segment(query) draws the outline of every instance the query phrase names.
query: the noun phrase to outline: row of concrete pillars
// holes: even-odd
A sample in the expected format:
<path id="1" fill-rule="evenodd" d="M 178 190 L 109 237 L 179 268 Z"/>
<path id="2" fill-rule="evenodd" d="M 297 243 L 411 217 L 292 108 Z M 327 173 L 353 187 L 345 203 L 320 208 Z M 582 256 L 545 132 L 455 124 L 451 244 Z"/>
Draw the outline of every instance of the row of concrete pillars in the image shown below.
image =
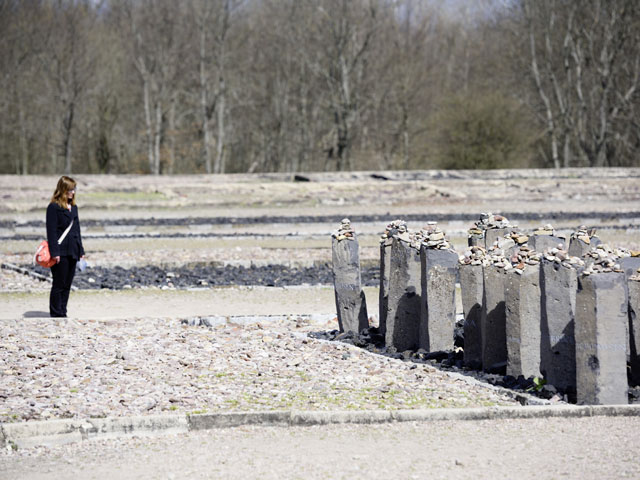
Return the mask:
<path id="1" fill-rule="evenodd" d="M 640 385 L 640 281 L 628 280 L 640 265 L 640 257 L 621 259 L 625 273 L 612 272 L 582 275 L 580 269 L 545 259 L 518 272 L 493 265 L 460 264 L 457 253 L 451 249 L 436 249 L 392 235 L 380 245 L 379 331 L 384 337 L 387 348 L 402 352 L 408 350 L 445 351 L 453 349 L 456 314 L 456 284 L 459 280 L 464 317 L 464 364 L 469 368 L 500 372 L 515 376 L 540 377 L 583 404 L 622 404 L 628 402 L 627 362 L 632 382 Z M 358 241 L 353 232 L 349 238 L 334 236 L 332 242 L 335 295 L 340 330 L 359 332 L 369 326 L 366 301 L 361 282 Z M 565 239 L 540 236 L 537 246 L 540 250 Z M 592 245 L 577 245 L 571 250 L 580 256 L 597 242 Z M 487 230 L 485 241 L 500 238 L 504 233 Z"/>

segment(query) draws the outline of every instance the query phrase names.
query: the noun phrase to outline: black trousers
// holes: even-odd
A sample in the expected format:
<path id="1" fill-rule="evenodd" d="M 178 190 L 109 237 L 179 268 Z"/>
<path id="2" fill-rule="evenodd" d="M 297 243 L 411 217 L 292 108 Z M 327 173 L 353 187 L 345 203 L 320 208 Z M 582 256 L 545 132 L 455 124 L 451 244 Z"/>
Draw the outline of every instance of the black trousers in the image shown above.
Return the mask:
<path id="1" fill-rule="evenodd" d="M 53 280 L 50 296 L 50 317 L 67 317 L 67 307 L 70 291 L 76 268 L 77 259 L 69 256 L 61 256 L 59 263 L 51 267 L 51 271 Z"/>

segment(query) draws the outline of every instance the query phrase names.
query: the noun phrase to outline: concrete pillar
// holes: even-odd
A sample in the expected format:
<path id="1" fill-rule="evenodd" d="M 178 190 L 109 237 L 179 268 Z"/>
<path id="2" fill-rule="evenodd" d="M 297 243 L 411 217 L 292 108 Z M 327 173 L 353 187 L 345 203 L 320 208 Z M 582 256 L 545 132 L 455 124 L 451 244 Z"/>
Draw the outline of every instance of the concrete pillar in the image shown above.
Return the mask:
<path id="1" fill-rule="evenodd" d="M 629 319 L 628 317 L 629 327 L 630 355 L 631 377 L 631 383 L 636 386 L 640 384 L 640 274 L 637 280 L 632 279 L 628 280 L 628 294 L 629 302 L 628 307 Z"/>
<path id="2" fill-rule="evenodd" d="M 544 252 L 545 250 L 553 248 L 566 249 L 567 247 L 565 238 L 553 235 L 535 235 L 535 234 L 529 237 L 529 246 L 538 252 Z M 557 246 L 560 244 L 564 246 L 561 247 Z"/>
<path id="3" fill-rule="evenodd" d="M 540 376 L 540 355 L 541 333 L 540 327 L 541 309 L 540 264 L 536 265 L 528 265 L 522 270 L 512 270 L 508 273 L 505 291 L 506 326 L 507 364 L 506 374 L 517 377 L 522 374 L 525 378 Z"/>
<path id="4" fill-rule="evenodd" d="M 453 342 L 456 314 L 455 297 L 456 281 L 458 266 L 458 255 L 454 251 L 447 249 L 437 249 L 429 248 L 423 244 L 421 248 L 421 312 L 419 338 L 419 347 L 429 351 L 445 351 L 452 350 L 454 346 Z"/>
<path id="5" fill-rule="evenodd" d="M 611 272 L 580 276 L 576 298 L 575 336 L 576 340 L 576 377 L 577 403 L 582 404 L 628 404 L 628 392 L 626 368 L 626 349 L 625 326 L 627 319 L 627 300 L 624 274 Z"/>
<path id="6" fill-rule="evenodd" d="M 544 375 L 548 383 L 564 391 L 574 392 L 576 383 L 575 356 L 575 342 L 574 327 L 577 281 L 577 272 L 575 268 L 564 266 L 554 261 L 544 259 L 541 265 L 542 272 L 541 277 L 541 371 Z"/>
<path id="7" fill-rule="evenodd" d="M 633 315 L 632 311 L 637 313 L 637 310 L 633 310 L 631 302 L 631 289 L 633 280 L 629 279 L 640 271 L 640 257 L 624 257 L 617 260 L 621 268 L 624 272 L 628 284 L 629 306 L 628 304 L 629 318 L 626 329 L 627 339 L 627 355 L 628 361 L 632 362 L 632 344 L 634 341 L 638 342 L 632 335 L 632 321 L 631 316 Z M 638 385 L 640 385 L 640 371 L 638 373 Z"/>
<path id="8" fill-rule="evenodd" d="M 499 371 L 505 368 L 507 360 L 506 337 L 506 320 L 505 299 L 504 295 L 505 289 L 506 274 L 505 269 L 491 265 L 483 268 L 484 292 L 483 312 L 481 322 L 482 358 L 483 370 L 488 371 Z"/>
<path id="9" fill-rule="evenodd" d="M 359 253 L 358 243 L 354 233 L 351 238 L 340 239 L 333 236 L 332 241 L 332 257 L 335 297 L 340 332 L 352 331 L 356 333 L 369 326 L 365 296 L 361 283 Z"/>
<path id="10" fill-rule="evenodd" d="M 388 307 L 388 294 L 390 270 L 390 259 L 392 239 L 389 238 L 380 243 L 380 271 L 379 304 L 379 333 L 384 336 L 386 332 L 387 315 Z"/>
<path id="11" fill-rule="evenodd" d="M 421 264 L 420 251 L 401 239 L 394 236 L 390 251 L 388 300 L 386 322 L 385 342 L 388 347 L 393 347 L 398 351 L 417 350 L 419 342 L 419 329 L 421 310 Z"/>
<path id="12" fill-rule="evenodd" d="M 478 370 L 482 369 L 482 351 L 481 322 L 483 309 L 484 293 L 484 288 L 483 269 L 482 265 L 475 265 L 468 264 L 459 266 L 459 271 L 464 320 L 464 366 Z"/>
<path id="13" fill-rule="evenodd" d="M 380 261 L 379 306 L 379 333 L 384 337 L 386 330 L 386 321 L 388 309 L 388 294 L 390 270 L 390 260 L 392 240 L 393 236 L 399 233 L 407 233 L 407 224 L 402 220 L 398 219 L 389 223 L 381 236 L 380 243 Z"/>

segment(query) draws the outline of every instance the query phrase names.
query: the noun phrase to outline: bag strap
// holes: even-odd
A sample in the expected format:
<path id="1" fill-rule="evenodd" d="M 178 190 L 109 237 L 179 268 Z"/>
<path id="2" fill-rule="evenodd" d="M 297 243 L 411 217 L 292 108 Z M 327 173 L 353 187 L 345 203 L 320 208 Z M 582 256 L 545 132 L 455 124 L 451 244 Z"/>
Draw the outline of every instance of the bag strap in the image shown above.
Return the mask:
<path id="1" fill-rule="evenodd" d="M 74 221 L 72 220 L 70 224 L 66 229 L 58 240 L 58 244 L 60 245 L 67 235 L 73 225 Z"/>

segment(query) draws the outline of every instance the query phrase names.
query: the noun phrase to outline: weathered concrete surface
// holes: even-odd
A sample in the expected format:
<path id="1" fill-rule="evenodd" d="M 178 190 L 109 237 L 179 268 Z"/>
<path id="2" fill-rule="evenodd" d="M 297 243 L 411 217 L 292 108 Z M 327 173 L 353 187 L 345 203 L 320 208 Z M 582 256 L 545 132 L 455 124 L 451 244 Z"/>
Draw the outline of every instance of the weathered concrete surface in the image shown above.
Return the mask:
<path id="1" fill-rule="evenodd" d="M 481 321 L 483 313 L 484 289 L 483 267 L 480 265 L 460 265 L 459 270 L 461 291 L 464 319 L 464 365 L 474 369 L 482 369 L 482 350 Z"/>
<path id="2" fill-rule="evenodd" d="M 482 355 L 483 370 L 488 371 L 495 371 L 505 367 L 507 360 L 506 335 L 506 321 L 505 298 L 504 294 L 506 277 L 504 269 L 493 266 L 483 268 L 484 286 L 484 305 L 481 323 Z"/>
<path id="3" fill-rule="evenodd" d="M 336 305 L 339 327 L 341 332 L 352 331 L 357 333 L 368 326 L 368 319 L 365 296 L 361 282 L 359 252 L 357 239 L 351 240 L 339 240 L 332 237 L 332 259 Z"/>
<path id="4" fill-rule="evenodd" d="M 391 246 L 389 286 L 385 340 L 387 347 L 393 347 L 399 351 L 418 348 L 419 340 L 419 329 L 421 310 L 421 265 L 420 252 L 404 241 L 394 238 Z"/>
<path id="5" fill-rule="evenodd" d="M 421 246 L 421 286 L 422 290 L 419 346 L 428 351 L 441 351 L 452 350 L 454 345 L 454 334 L 456 312 L 455 299 L 456 280 L 458 267 L 458 256 L 454 251 L 446 250 L 431 249 Z"/>
<path id="6" fill-rule="evenodd" d="M 575 312 L 577 284 L 577 273 L 575 269 L 564 267 L 557 263 L 543 260 L 541 264 L 541 292 L 542 296 L 541 309 L 541 371 L 549 383 L 564 391 L 575 391 L 576 381 L 575 352 Z"/>
<path id="7" fill-rule="evenodd" d="M 627 313 L 627 298 L 624 274 L 611 272 L 579 277 L 576 299 L 575 337 L 576 341 L 576 378 L 577 400 L 578 404 L 627 404 L 626 345 L 625 324 L 628 320 Z"/>
<path id="8" fill-rule="evenodd" d="M 379 328 L 380 334 L 384 336 L 386 333 L 386 328 L 388 305 L 388 296 L 390 272 L 390 260 L 392 239 L 386 239 L 380 246 L 380 272 L 379 295 Z"/>
<path id="9" fill-rule="evenodd" d="M 629 300 L 628 309 L 629 316 L 628 320 L 629 326 L 630 362 L 631 370 L 631 383 L 634 385 L 640 385 L 640 281 L 628 281 L 628 295 Z"/>
<path id="10" fill-rule="evenodd" d="M 566 249 L 567 245 L 566 239 L 564 237 L 560 237 L 553 235 L 531 235 L 528 242 L 533 249 L 539 252 L 543 252 L 548 249 L 554 248 L 558 248 L 559 243 L 563 245 L 563 249 Z"/>
<path id="11" fill-rule="evenodd" d="M 520 275 L 513 270 L 508 273 L 505 291 L 506 324 L 507 362 L 507 374 L 517 376 L 522 375 L 527 378 L 533 376 L 540 376 L 541 312 L 540 265 L 527 265 Z"/>

